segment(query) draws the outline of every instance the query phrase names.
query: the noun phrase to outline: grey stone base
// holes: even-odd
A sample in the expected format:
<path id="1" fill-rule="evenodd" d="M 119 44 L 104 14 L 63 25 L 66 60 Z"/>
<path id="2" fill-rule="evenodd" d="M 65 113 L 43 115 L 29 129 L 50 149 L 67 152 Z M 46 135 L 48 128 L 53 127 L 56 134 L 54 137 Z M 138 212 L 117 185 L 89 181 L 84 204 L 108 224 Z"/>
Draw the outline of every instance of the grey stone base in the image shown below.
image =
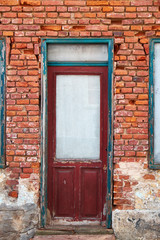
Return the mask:
<path id="1" fill-rule="evenodd" d="M 3 240 L 28 240 L 34 236 L 38 222 L 38 215 L 37 206 L 34 204 L 27 204 L 20 207 L 5 206 L 7 205 L 3 204 L 1 204 L 3 205 L 0 205 L 0 239 Z"/>
<path id="2" fill-rule="evenodd" d="M 115 210 L 113 213 L 113 227 L 115 235 L 118 240 L 160 240 L 160 211 L 154 210 L 156 211 L 146 210 Z"/>

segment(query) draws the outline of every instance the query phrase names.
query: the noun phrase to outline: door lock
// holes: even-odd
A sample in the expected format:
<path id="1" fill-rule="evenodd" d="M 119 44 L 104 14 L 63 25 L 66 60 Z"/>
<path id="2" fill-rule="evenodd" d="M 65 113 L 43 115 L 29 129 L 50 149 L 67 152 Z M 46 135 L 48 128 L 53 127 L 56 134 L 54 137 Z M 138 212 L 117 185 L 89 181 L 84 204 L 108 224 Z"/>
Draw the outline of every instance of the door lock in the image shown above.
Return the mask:
<path id="1" fill-rule="evenodd" d="M 105 171 L 107 170 L 107 166 L 105 164 L 103 167 L 104 172 Z"/>

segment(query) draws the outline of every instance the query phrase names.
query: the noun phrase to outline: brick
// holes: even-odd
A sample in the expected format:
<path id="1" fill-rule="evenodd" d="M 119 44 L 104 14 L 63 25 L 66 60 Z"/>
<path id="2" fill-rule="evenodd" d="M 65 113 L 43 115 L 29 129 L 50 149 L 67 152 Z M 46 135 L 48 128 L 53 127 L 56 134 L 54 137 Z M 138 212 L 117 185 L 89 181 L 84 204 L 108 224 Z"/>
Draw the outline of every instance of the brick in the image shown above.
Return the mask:
<path id="1" fill-rule="evenodd" d="M 19 5 L 19 0 L 1 0 L 0 3 L 0 5 L 10 5 L 8 6 L 15 5 Z"/>
<path id="2" fill-rule="evenodd" d="M 31 38 L 29 37 L 15 37 L 14 40 L 15 38 L 15 42 L 31 42 Z"/>
<path id="3" fill-rule="evenodd" d="M 122 88 L 121 91 L 123 93 L 132 93 L 132 88 Z"/>
<path id="4" fill-rule="evenodd" d="M 3 31 L 3 36 L 13 36 L 13 32 L 9 31 Z"/>
<path id="5" fill-rule="evenodd" d="M 20 176 L 22 178 L 30 178 L 30 174 L 26 173 L 21 173 Z"/>
<path id="6" fill-rule="evenodd" d="M 21 100 L 17 100 L 17 104 L 20 105 L 28 105 L 29 103 L 29 99 L 19 99 Z"/>
<path id="7" fill-rule="evenodd" d="M 13 60 L 11 62 L 10 60 L 10 65 L 17 66 L 23 66 L 23 61 L 19 61 Z"/>
<path id="8" fill-rule="evenodd" d="M 20 0 L 20 4 L 22 5 L 26 5 L 25 6 L 27 5 L 32 6 L 38 6 L 42 3 L 41 2 L 40 0 Z"/>
<path id="9" fill-rule="evenodd" d="M 155 176 L 151 174 L 145 174 L 143 177 L 144 179 L 149 180 L 155 180 Z"/>
<path id="10" fill-rule="evenodd" d="M 20 162 L 20 167 L 23 168 L 30 168 L 31 167 L 31 163 L 27 162 Z"/>
<path id="11" fill-rule="evenodd" d="M 3 12 L 3 17 L 6 18 L 13 18 L 17 17 L 17 13 L 11 12 L 5 12 L 4 14 Z"/>
<path id="12" fill-rule="evenodd" d="M 93 0 L 92 1 L 88 0 L 87 1 L 87 5 L 91 6 L 89 5 L 94 6 L 108 6 L 109 5 L 109 1 L 99 0 L 96 1 L 96 0 L 93 1 Z"/>
<path id="13" fill-rule="evenodd" d="M 11 8 L 10 7 L 6 7 L 2 6 L 4 7 L 0 7 L 0 12 L 6 12 L 10 11 Z M 1 4 L 0 3 L 0 5 L 1 5 Z"/>
<path id="14" fill-rule="evenodd" d="M 18 192 L 16 191 L 12 191 L 11 192 L 10 191 L 8 195 L 10 196 L 8 197 L 18 198 Z"/>
<path id="15" fill-rule="evenodd" d="M 86 1 L 80 0 L 82 1 L 73 0 L 75 1 L 71 0 L 73 1 L 69 0 L 70 1 L 66 0 L 64 2 L 65 5 L 69 5 L 80 6 L 84 6 L 86 3 Z"/>
<path id="16" fill-rule="evenodd" d="M 128 18 L 133 18 L 133 19 L 137 17 L 137 14 L 135 13 L 125 13 L 125 17 Z"/>
<path id="17" fill-rule="evenodd" d="M 114 151 L 114 156 L 124 156 L 124 151 Z"/>
<path id="18" fill-rule="evenodd" d="M 39 163 L 35 163 L 35 162 L 31 164 L 31 167 L 34 168 L 39 168 L 40 164 Z"/>
<path id="19" fill-rule="evenodd" d="M 18 30 L 18 26 L 14 25 L 0 25 L 0 30 L 9 31 L 11 31 Z"/>
<path id="20" fill-rule="evenodd" d="M 26 25 L 28 24 L 19 26 L 19 30 L 31 30 L 29 31 L 36 30 L 40 30 L 40 26 L 34 25 L 31 23 L 33 25 Z M 26 40 L 23 41 L 25 42 L 29 42 L 32 40 L 28 40 L 29 38 Z M 27 20 L 27 22 L 28 22 L 28 21 Z"/>
<path id="21" fill-rule="evenodd" d="M 131 6 L 143 6 L 148 5 L 146 6 L 151 5 L 152 7 L 152 0 L 140 0 L 142 1 L 136 0 L 132 0 L 131 2 Z"/>
<path id="22" fill-rule="evenodd" d="M 107 17 L 110 18 L 118 18 L 123 19 L 124 17 L 124 13 L 107 13 Z"/>
<path id="23" fill-rule="evenodd" d="M 39 136 L 39 134 L 27 134 L 23 133 L 21 134 L 22 133 L 18 134 L 18 138 L 38 138 Z"/>
<path id="24" fill-rule="evenodd" d="M 152 13 L 138 13 L 138 18 L 148 18 L 152 17 Z"/>
<path id="25" fill-rule="evenodd" d="M 126 12 L 135 12 L 136 11 L 136 7 L 126 7 Z"/>
<path id="26" fill-rule="evenodd" d="M 113 7 L 109 6 L 105 7 L 103 7 L 103 12 L 112 12 L 113 11 Z"/>
<path id="27" fill-rule="evenodd" d="M 56 26 L 51 25 L 47 25 L 45 26 L 41 26 L 41 30 L 45 31 L 44 30 L 46 31 L 47 30 L 57 31 L 61 30 L 61 26 L 54 25 Z"/>
<path id="28" fill-rule="evenodd" d="M 115 70 L 115 75 L 127 75 L 127 71 L 125 70 Z"/>
<path id="29" fill-rule="evenodd" d="M 114 12 L 124 12 L 125 8 L 123 7 L 114 7 Z"/>
<path id="30" fill-rule="evenodd" d="M 18 17 L 21 18 L 32 18 L 33 17 L 32 13 L 18 13 Z"/>
<path id="31" fill-rule="evenodd" d="M 96 13 L 84 13 L 84 17 L 89 18 L 95 18 L 96 17 Z"/>
<path id="32" fill-rule="evenodd" d="M 117 6 L 129 6 L 130 4 L 128 0 L 123 0 L 117 1 L 119 0 L 114 1 L 116 0 L 112 0 L 108 3 L 110 3 L 110 5 Z"/>
<path id="33" fill-rule="evenodd" d="M 42 5 L 47 5 L 45 6 L 54 5 L 63 5 L 63 0 L 43 0 L 42 3 Z"/>
<path id="34" fill-rule="evenodd" d="M 23 168 L 23 173 L 32 173 L 34 171 L 32 170 L 34 169 L 30 168 L 26 167 L 28 168 Z"/>
<path id="35" fill-rule="evenodd" d="M 56 7 L 54 6 L 49 6 L 44 9 L 48 12 L 49 10 L 49 12 L 53 12 L 56 11 Z"/>
<path id="36" fill-rule="evenodd" d="M 24 162 L 25 161 L 25 157 L 15 156 L 14 159 L 14 161 L 19 162 Z"/>

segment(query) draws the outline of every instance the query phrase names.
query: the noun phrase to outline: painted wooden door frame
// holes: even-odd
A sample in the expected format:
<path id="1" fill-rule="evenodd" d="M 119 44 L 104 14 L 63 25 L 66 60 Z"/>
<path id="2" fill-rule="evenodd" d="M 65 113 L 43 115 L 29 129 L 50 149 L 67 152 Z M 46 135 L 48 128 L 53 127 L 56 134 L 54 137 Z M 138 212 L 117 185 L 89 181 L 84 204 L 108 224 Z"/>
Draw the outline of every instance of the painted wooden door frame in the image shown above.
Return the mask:
<path id="1" fill-rule="evenodd" d="M 4 38 L 0 38 L 0 74 L 0 82 L 1 80 L 0 87 L 0 107 L 1 105 L 0 114 L 0 140 L 1 144 L 0 155 L 0 169 L 3 168 L 5 168 L 6 164 L 5 159 L 5 146 L 6 148 L 5 141 L 5 116 L 6 118 L 5 111 L 5 100 L 6 82 L 5 83 L 6 75 L 6 42 Z"/>
<path id="2" fill-rule="evenodd" d="M 41 227 L 45 227 L 46 223 L 47 209 L 47 158 L 48 160 L 47 151 L 47 137 L 48 127 L 47 98 L 48 100 L 47 91 L 48 87 L 47 76 L 47 44 L 77 44 L 75 43 L 83 44 L 94 44 L 92 43 L 101 44 L 108 44 L 108 89 L 111 89 L 111 91 L 108 91 L 108 142 L 107 151 L 108 149 L 107 156 L 107 166 L 108 170 L 107 173 L 107 177 L 106 212 L 106 227 L 111 229 L 112 225 L 112 176 L 113 162 L 112 164 L 113 158 L 113 119 L 112 104 L 113 86 L 112 82 L 113 66 L 113 39 L 83 39 L 47 39 L 43 38 L 41 43 L 42 63 L 41 87 L 41 170 L 40 183 L 41 181 L 40 190 L 40 197 L 41 219 Z"/>

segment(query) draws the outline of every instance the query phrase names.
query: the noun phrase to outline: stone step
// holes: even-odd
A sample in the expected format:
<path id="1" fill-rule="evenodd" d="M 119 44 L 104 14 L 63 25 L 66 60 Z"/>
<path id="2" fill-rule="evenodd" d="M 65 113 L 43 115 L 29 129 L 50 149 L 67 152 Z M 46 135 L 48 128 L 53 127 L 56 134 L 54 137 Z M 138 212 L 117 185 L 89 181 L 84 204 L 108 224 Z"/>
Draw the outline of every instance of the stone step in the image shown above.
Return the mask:
<path id="1" fill-rule="evenodd" d="M 47 227 L 44 229 L 38 229 L 36 233 L 36 235 L 103 235 L 103 234 L 107 235 L 114 234 L 113 229 L 107 229 L 106 227 L 100 226 L 89 226 L 79 225 L 81 226 L 73 225 L 67 225 L 69 226 L 61 225 L 55 225 L 53 226 Z"/>
<path id="2" fill-rule="evenodd" d="M 72 226 L 74 225 L 66 226 L 61 226 L 57 225 L 51 227 L 51 226 L 46 229 L 38 229 L 36 233 L 36 236 L 32 239 L 35 240 L 115 240 L 115 237 L 112 229 L 106 229 L 105 227 L 99 226 Z"/>
<path id="3" fill-rule="evenodd" d="M 31 240 L 115 240 L 115 236 L 112 234 L 106 235 L 106 234 L 104 235 L 46 235 L 40 236 L 36 236 Z"/>

